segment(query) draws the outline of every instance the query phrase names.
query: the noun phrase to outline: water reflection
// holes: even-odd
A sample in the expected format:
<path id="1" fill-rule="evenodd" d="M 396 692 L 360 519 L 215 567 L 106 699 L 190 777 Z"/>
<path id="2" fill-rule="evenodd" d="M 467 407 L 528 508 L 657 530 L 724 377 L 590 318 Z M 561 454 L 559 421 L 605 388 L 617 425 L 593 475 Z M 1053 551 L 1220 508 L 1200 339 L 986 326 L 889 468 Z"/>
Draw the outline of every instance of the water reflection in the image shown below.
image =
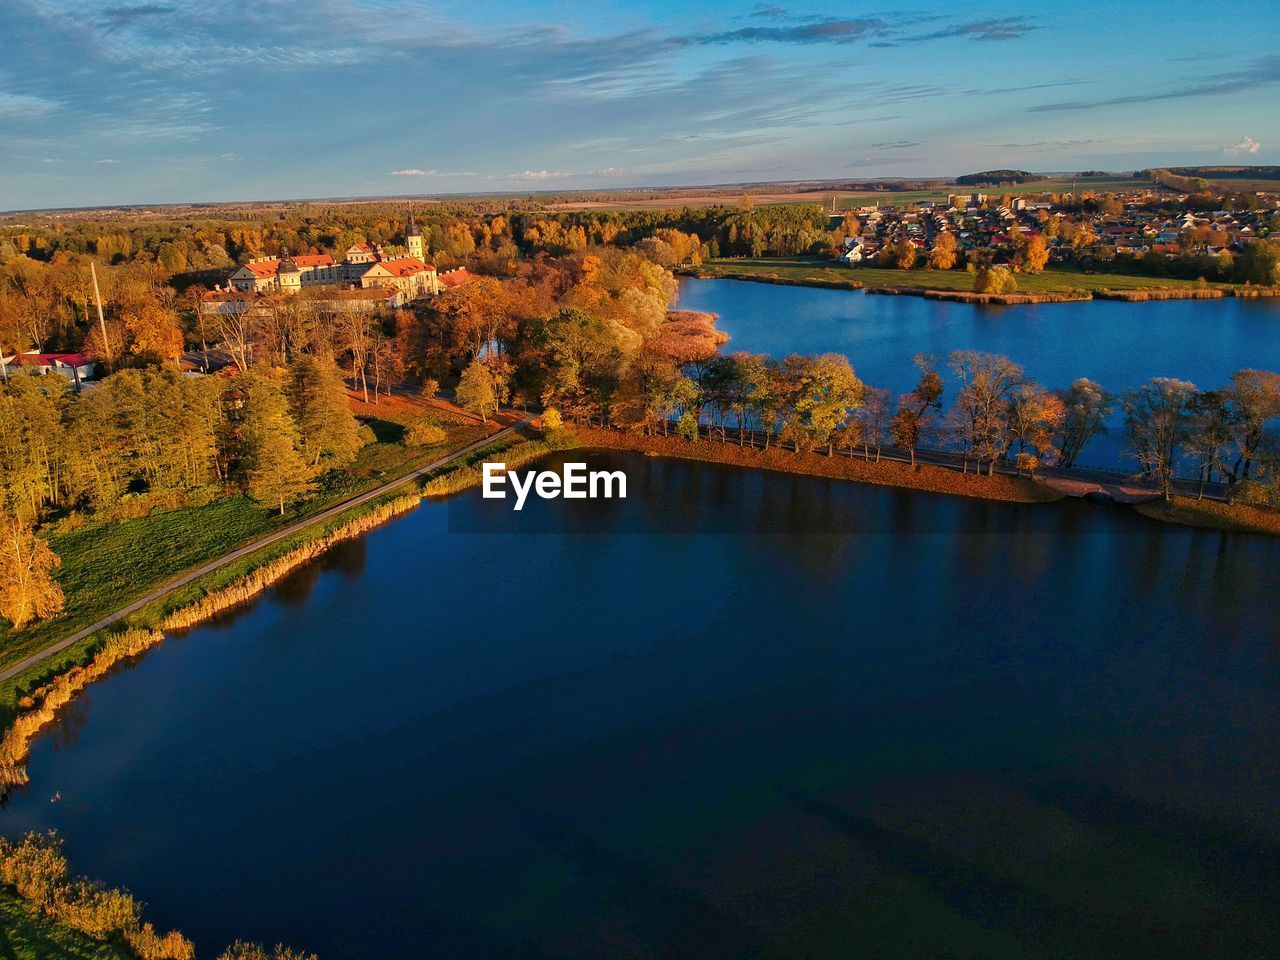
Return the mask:
<path id="1" fill-rule="evenodd" d="M 391 522 L 286 585 L 290 601 L 267 598 L 238 610 L 232 628 L 200 628 L 92 689 L 92 722 L 75 719 L 61 750 L 42 737 L 32 755 L 33 794 L 15 797 L 0 821 L 4 833 L 57 827 L 77 868 L 143 896 L 157 925 L 181 927 L 210 953 L 236 937 L 288 942 L 344 959 L 418 955 L 427 928 L 434 957 L 661 957 L 1265 957 L 1280 934 L 1280 801 L 1274 773 L 1280 766 L 1279 541 L 1166 527 L 1114 506 L 1069 503 L 1024 507 L 627 455 L 573 453 L 631 478 L 625 502 L 531 501 L 520 514 L 473 491 Z"/>

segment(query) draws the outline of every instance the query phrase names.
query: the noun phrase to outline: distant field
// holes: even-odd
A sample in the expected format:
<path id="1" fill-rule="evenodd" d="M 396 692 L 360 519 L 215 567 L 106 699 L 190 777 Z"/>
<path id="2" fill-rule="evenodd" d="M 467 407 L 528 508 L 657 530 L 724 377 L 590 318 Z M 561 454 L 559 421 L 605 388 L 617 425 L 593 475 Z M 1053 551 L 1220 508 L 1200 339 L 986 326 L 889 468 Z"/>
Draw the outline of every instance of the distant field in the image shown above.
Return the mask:
<path id="1" fill-rule="evenodd" d="M 889 205 L 912 203 L 927 200 L 944 200 L 951 194 L 981 192 L 991 194 L 1016 194 L 1071 191 L 1074 187 L 1077 191 L 1112 192 L 1150 187 L 1150 181 L 1127 178 L 1087 178 L 1076 180 L 1051 180 L 1006 187 L 943 186 L 933 189 L 902 191 L 807 190 L 803 191 L 751 194 L 752 201 L 759 206 L 790 204 L 819 204 L 830 210 L 834 199 L 837 212 L 872 204 Z M 550 204 L 549 209 L 556 211 L 617 210 L 638 209 L 665 209 L 721 205 L 734 206 L 740 202 L 743 191 L 716 190 L 703 193 L 676 193 L 632 199 L 602 198 L 598 200 L 587 198 Z"/>
<path id="2" fill-rule="evenodd" d="M 1089 191 L 1099 193 L 1142 189 L 1152 187 L 1151 181 L 1128 178 L 1086 178 L 1077 180 L 1049 180 L 1003 187 L 949 186 L 931 190 L 901 191 L 879 191 L 841 194 L 836 204 L 839 210 L 848 210 L 873 203 L 881 205 L 907 204 L 925 201 L 945 201 L 950 194 L 981 193 L 998 196 L 1006 193 L 1015 195 L 1046 193 L 1079 192 Z"/>
<path id="3" fill-rule="evenodd" d="M 906 271 L 891 269 L 846 267 L 820 257 L 795 257 L 791 258 L 752 258 L 709 260 L 702 265 L 702 272 L 713 275 L 744 274 L 803 282 L 811 280 L 845 283 L 856 281 L 868 286 L 885 286 L 954 291 L 972 290 L 973 277 L 964 270 L 944 270 L 917 269 Z M 1017 278 L 1019 292 L 1062 292 L 1084 289 L 1116 290 L 1192 288 L 1198 286 L 1197 281 L 1120 274 L 1088 273 L 1075 269 L 1057 267 L 1048 269 L 1039 275 L 1019 274 Z"/>
<path id="4" fill-rule="evenodd" d="M 1252 193 L 1257 192 L 1280 193 L 1280 180 L 1271 179 L 1208 178 L 1212 188 L 1218 191 L 1234 193 Z"/>

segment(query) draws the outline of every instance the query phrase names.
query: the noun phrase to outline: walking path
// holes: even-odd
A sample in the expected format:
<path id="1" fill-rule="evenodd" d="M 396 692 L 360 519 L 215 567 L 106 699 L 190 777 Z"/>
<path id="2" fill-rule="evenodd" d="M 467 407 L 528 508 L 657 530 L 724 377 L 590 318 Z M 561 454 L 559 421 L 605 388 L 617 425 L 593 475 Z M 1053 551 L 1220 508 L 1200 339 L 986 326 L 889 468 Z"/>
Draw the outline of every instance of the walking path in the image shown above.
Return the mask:
<path id="1" fill-rule="evenodd" d="M 36 652 L 0 672 L 0 682 L 5 682 L 45 659 L 68 648 L 96 632 L 115 623 L 172 592 L 198 579 L 246 556 L 312 526 L 333 518 L 350 509 L 371 501 L 411 481 L 426 475 L 461 457 L 509 435 L 530 421 L 532 415 L 525 415 L 515 423 L 455 451 L 435 461 L 279 530 L 230 552 L 152 590 L 142 597 L 66 637 Z"/>

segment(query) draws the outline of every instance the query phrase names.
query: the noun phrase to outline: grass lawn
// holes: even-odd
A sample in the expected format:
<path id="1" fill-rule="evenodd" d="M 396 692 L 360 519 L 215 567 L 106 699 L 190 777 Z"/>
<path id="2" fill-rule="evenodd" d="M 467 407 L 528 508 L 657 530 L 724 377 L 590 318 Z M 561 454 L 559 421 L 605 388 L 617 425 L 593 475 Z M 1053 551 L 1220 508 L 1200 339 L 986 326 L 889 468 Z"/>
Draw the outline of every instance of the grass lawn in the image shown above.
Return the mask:
<path id="1" fill-rule="evenodd" d="M 63 562 L 58 574 L 65 598 L 64 614 L 4 637 L 0 655 L 0 667 L 6 666 L 86 625 L 190 569 L 296 521 L 315 514 L 483 436 L 485 432 L 476 422 L 449 419 L 417 401 L 384 400 L 377 406 L 353 403 L 356 413 L 372 427 L 377 441 L 366 446 L 351 466 L 319 479 L 316 495 L 280 516 L 240 494 L 224 497 L 202 506 L 160 510 L 137 518 L 89 523 L 77 528 L 49 531 L 47 541 Z M 428 418 L 443 426 L 449 437 L 444 443 L 428 447 L 407 447 L 398 442 L 407 426 Z M 6 723 L 14 707 L 15 692 L 22 687 L 22 677 L 0 689 L 0 723 Z M 84 654 L 73 648 L 28 672 L 44 676 Z"/>
<path id="2" fill-rule="evenodd" d="M 957 291 L 972 291 L 973 277 L 966 270 L 915 269 L 908 271 L 867 267 L 846 267 L 822 257 L 801 256 L 781 258 L 752 258 L 707 260 L 700 268 L 705 275 L 746 274 L 803 282 L 813 280 L 829 283 L 857 282 L 870 287 L 880 286 Z M 1119 290 L 1196 288 L 1198 283 L 1192 280 L 1103 273 L 1086 273 L 1075 268 L 1052 267 L 1039 274 L 1021 274 L 1017 276 L 1018 292 L 1063 292 L 1075 290 Z M 1231 285 L 1211 284 L 1224 287 Z"/>
<path id="3" fill-rule="evenodd" d="M 95 940 L 68 928 L 42 915 L 38 909 L 5 890 L 0 890 L 0 956 L 9 960 L 129 960 L 134 954 L 112 944 Z"/>

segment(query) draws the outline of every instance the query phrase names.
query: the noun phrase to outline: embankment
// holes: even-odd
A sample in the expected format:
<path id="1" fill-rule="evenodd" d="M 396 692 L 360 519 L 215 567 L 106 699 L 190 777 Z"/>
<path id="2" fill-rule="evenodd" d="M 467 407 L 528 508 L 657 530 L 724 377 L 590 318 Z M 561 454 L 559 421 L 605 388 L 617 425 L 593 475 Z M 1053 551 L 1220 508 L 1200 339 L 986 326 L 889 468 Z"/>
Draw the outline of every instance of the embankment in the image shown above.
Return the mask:
<path id="1" fill-rule="evenodd" d="M 1280 535 L 1280 512 L 1245 504 L 1203 500 L 1182 496 L 1176 496 L 1170 501 L 1156 500 L 1136 505 L 1132 508 L 1144 516 L 1164 522 L 1232 532 L 1253 533 Z"/>
<path id="2" fill-rule="evenodd" d="M 828 457 L 818 453 L 795 453 L 777 448 L 763 450 L 707 440 L 690 442 L 678 437 L 651 436 L 602 428 L 574 427 L 582 447 L 625 450 L 657 455 L 797 474 L 855 481 L 930 492 L 1009 502 L 1040 503 L 1059 500 L 1063 495 L 1030 478 L 998 474 L 988 477 L 927 464 L 912 465 L 888 460 L 877 463 L 841 456 Z"/>
<path id="3" fill-rule="evenodd" d="M 1162 288 L 1158 289 L 1094 289 L 1094 298 L 1127 302 L 1139 302 L 1196 299 L 1222 299 L 1229 295 L 1227 291 L 1215 288 Z"/>
<path id="4" fill-rule="evenodd" d="M 993 293 L 980 293 L 969 291 L 956 291 L 909 287 L 878 286 L 865 288 L 865 293 L 890 296 L 915 296 L 942 301 L 1002 305 L 1017 305 L 1085 301 L 1092 298 L 1089 290 L 1078 290 L 1055 292 Z"/>

